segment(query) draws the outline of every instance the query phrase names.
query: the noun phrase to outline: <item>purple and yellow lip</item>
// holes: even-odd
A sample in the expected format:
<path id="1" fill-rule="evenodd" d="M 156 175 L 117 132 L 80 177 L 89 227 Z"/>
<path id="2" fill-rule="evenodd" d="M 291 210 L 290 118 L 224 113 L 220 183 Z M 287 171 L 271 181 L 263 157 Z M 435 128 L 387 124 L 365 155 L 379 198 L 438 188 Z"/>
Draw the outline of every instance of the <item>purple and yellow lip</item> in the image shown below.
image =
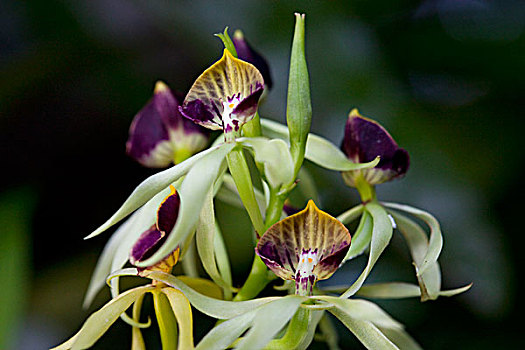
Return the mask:
<path id="1" fill-rule="evenodd" d="M 209 131 L 182 117 L 179 111 L 180 102 L 165 83 L 159 81 L 156 84 L 153 97 L 135 116 L 131 125 L 126 146 L 127 153 L 141 164 L 147 167 L 157 168 L 166 167 L 176 161 L 181 161 L 179 154 L 191 155 L 205 148 L 209 138 Z"/>
<path id="2" fill-rule="evenodd" d="M 296 293 L 300 294 L 311 295 L 313 286 L 316 281 L 329 278 L 337 269 L 343 260 L 350 246 L 351 238 L 350 233 L 343 224 L 328 214 L 318 209 L 311 199 L 305 209 L 278 222 L 269 228 L 260 239 L 256 247 L 256 252 L 267 266 L 278 276 L 286 280 L 296 280 Z"/>
<path id="3" fill-rule="evenodd" d="M 243 124 L 250 120 L 256 113 L 259 99 L 264 89 L 264 80 L 260 72 L 251 64 L 233 57 L 229 51 L 225 49 L 222 58 L 201 74 L 190 89 L 182 105 L 179 109 L 183 116 L 207 128 L 217 130 L 221 129 L 225 132 L 238 131 Z"/>
<path id="4" fill-rule="evenodd" d="M 129 258 L 131 265 L 136 265 L 140 262 L 149 258 L 160 248 L 175 225 L 177 219 L 180 206 L 180 196 L 173 186 L 170 186 L 171 192 L 162 202 L 157 211 L 157 218 L 156 223 L 143 233 L 131 249 Z M 177 263 L 180 253 L 180 249 L 178 246 L 175 250 L 155 265 L 145 268 L 138 267 L 139 274 L 146 270 L 159 270 L 165 272 L 171 272 L 172 267 Z"/>
<path id="5" fill-rule="evenodd" d="M 357 163 L 362 163 L 372 161 L 379 155 L 380 161 L 375 168 L 342 173 L 345 181 L 349 186 L 355 187 L 355 177 L 360 174 L 369 184 L 374 185 L 382 183 L 404 175 L 407 171 L 409 166 L 409 156 L 406 150 L 400 148 L 386 129 L 376 122 L 360 115 L 357 109 L 353 109 L 350 114 L 346 123 L 344 137 L 341 148 L 348 158 Z"/>

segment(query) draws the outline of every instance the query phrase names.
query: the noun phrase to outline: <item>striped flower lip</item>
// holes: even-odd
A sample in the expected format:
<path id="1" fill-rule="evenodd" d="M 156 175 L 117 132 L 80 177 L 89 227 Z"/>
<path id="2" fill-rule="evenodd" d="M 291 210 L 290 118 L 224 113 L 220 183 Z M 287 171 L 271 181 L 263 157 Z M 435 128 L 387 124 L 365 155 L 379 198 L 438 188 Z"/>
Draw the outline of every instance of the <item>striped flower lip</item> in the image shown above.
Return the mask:
<path id="1" fill-rule="evenodd" d="M 256 252 L 267 266 L 278 276 L 286 280 L 296 280 L 296 294 L 305 295 L 311 295 L 315 281 L 327 279 L 338 269 L 350 246 L 351 237 L 349 232 L 343 224 L 328 214 L 318 209 L 311 199 L 306 208 L 298 213 L 281 220 L 269 228 L 260 239 L 256 247 Z"/>
<path id="2" fill-rule="evenodd" d="M 173 163 L 179 163 L 206 147 L 209 137 L 209 131 L 183 117 L 179 111 L 179 106 L 182 99 L 172 93 L 168 86 L 160 81 L 156 83 L 153 97 L 135 116 L 130 128 L 128 141 L 126 145 L 127 153 L 144 166 L 154 168 L 166 167 Z"/>
<path id="3" fill-rule="evenodd" d="M 140 262 L 150 257 L 160 248 L 175 225 L 177 219 L 180 206 L 180 197 L 173 186 L 170 186 L 171 192 L 162 202 L 157 211 L 157 218 L 156 223 L 143 233 L 132 247 L 129 258 L 131 264 L 136 266 Z M 137 267 L 140 276 L 146 271 L 156 270 L 169 273 L 178 260 L 180 252 L 180 248 L 178 247 L 162 260 L 156 264 L 145 268 Z"/>
<path id="4" fill-rule="evenodd" d="M 243 124 L 252 119 L 257 110 L 258 102 L 264 88 L 264 80 L 260 72 L 251 64 L 233 57 L 229 51 L 225 49 L 222 58 L 201 74 L 192 86 L 179 110 L 188 119 L 207 128 L 217 130 L 222 129 L 225 133 L 238 132 Z"/>
<path id="5" fill-rule="evenodd" d="M 345 181 L 349 186 L 356 187 L 355 180 L 361 175 L 369 185 L 373 185 L 380 184 L 393 179 L 404 175 L 408 169 L 409 165 L 409 156 L 406 150 L 400 148 L 390 134 L 378 123 L 368 118 L 361 116 L 357 109 L 353 109 L 350 114 L 346 123 L 344 138 L 341 147 L 342 151 L 346 154 L 348 158 L 357 163 L 362 163 L 371 161 L 380 155 L 380 161 L 377 166 L 371 169 L 344 172 L 343 177 Z"/>

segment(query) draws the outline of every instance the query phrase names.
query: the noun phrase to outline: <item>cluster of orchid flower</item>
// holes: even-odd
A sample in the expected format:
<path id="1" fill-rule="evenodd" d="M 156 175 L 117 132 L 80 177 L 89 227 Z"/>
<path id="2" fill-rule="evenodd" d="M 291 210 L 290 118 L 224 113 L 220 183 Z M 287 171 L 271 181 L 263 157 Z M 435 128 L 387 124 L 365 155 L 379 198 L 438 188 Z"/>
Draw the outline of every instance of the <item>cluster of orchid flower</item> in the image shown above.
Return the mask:
<path id="1" fill-rule="evenodd" d="M 341 149 L 322 137 L 309 133 L 311 117 L 309 81 L 304 50 L 304 15 L 297 15 L 292 47 L 286 115 L 287 126 L 258 117 L 257 109 L 264 91 L 272 85 L 265 60 L 247 44 L 239 31 L 231 41 L 226 31 L 218 35 L 226 45 L 222 58 L 201 74 L 183 99 L 161 82 L 156 84 L 153 97 L 136 116 L 131 126 L 127 153 L 146 167 L 170 167 L 144 180 L 110 219 L 88 237 L 94 237 L 130 215 L 109 240 L 97 264 L 85 300 L 87 307 L 106 282 L 111 288 L 112 300 L 90 316 L 77 334 L 55 349 L 83 349 L 91 347 L 119 317 L 132 326 L 132 349 L 146 349 L 141 331 L 152 323 L 139 320 L 144 295 L 151 292 L 163 349 L 306 349 L 314 339 L 324 340 L 330 349 L 338 349 L 337 336 L 328 314 L 335 316 L 369 349 L 420 349 L 419 345 L 406 333 L 402 325 L 371 301 L 356 296 L 372 299 L 420 297 L 422 301 L 464 292 L 470 286 L 442 292 L 438 258 L 443 244 L 438 221 L 428 213 L 405 205 L 378 202 L 373 186 L 404 175 L 409 165 L 408 153 L 398 145 L 382 126 L 352 110 L 347 120 Z M 341 172 L 346 184 L 357 189 L 363 202 L 335 218 L 317 207 L 311 199 L 301 212 L 285 203 L 289 194 L 309 176 L 302 167 L 304 158 L 323 168 Z M 251 271 L 241 288 L 233 287 L 228 253 L 214 210 L 214 200 L 224 201 L 245 209 L 253 226 L 253 231 L 236 233 L 254 235 L 255 254 Z M 395 228 L 405 237 L 415 268 L 417 284 L 394 282 L 363 284 L 388 244 Z M 368 252 L 368 262 L 360 276 L 339 295 L 319 288 L 316 282 L 330 277 L 343 263 Z M 192 307 L 219 321 L 194 347 Z M 285 296 L 256 297 L 276 276 L 285 280 L 283 286 L 273 286 L 287 292 Z M 148 284 L 120 293 L 119 278 L 138 275 L 147 280 Z M 175 276 L 170 272 L 180 259 L 185 275 Z M 210 129 L 224 132 L 205 150 L 211 134 Z M 358 220 L 353 237 L 345 226 Z M 204 268 L 207 278 L 200 278 L 197 263 Z M 256 172 L 251 169 L 246 157 L 252 157 Z M 418 220 L 427 224 L 430 232 L 421 227 Z M 125 313 L 132 305 L 132 316 Z M 124 268 L 128 261 L 134 268 Z"/>

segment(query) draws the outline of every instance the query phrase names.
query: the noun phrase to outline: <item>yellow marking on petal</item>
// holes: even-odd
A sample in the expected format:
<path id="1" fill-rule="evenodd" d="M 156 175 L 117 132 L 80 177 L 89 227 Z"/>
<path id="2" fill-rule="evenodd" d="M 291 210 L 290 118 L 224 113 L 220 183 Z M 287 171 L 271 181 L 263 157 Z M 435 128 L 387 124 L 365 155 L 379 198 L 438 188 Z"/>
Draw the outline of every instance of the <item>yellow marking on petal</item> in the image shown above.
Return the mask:
<path id="1" fill-rule="evenodd" d="M 308 262 L 311 263 L 312 263 L 313 259 L 312 261 L 312 258 L 308 258 Z M 304 259 L 303 260 L 304 262 Z"/>
<path id="2" fill-rule="evenodd" d="M 234 104 L 229 104 L 229 107 L 232 108 L 234 107 Z"/>

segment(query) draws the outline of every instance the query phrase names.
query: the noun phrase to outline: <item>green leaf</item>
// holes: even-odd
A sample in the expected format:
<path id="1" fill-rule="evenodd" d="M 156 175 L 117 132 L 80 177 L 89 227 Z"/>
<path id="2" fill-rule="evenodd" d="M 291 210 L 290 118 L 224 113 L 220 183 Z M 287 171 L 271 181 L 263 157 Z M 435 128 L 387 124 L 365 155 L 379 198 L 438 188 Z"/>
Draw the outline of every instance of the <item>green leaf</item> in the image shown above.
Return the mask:
<path id="1" fill-rule="evenodd" d="M 110 273 L 123 267 L 128 260 L 131 248 L 141 234 L 151 226 L 156 221 L 156 212 L 161 202 L 170 192 L 168 187 L 157 194 L 142 207 L 136 211 L 114 232 L 101 253 L 94 271 L 84 299 L 84 308 L 88 308 L 97 294 L 104 285 L 107 277 Z"/>
<path id="2" fill-rule="evenodd" d="M 182 292 L 173 288 L 163 288 L 162 291 L 168 299 L 178 324 L 179 337 L 177 349 L 194 349 L 193 340 L 193 328 L 192 313 L 190 304 Z"/>
<path id="3" fill-rule="evenodd" d="M 349 260 L 358 256 L 362 254 L 369 245 L 372 237 L 373 221 L 371 216 L 366 210 L 362 216 L 358 227 L 353 237 L 352 238 L 350 248 L 347 253 L 343 261 Z"/>
<path id="4" fill-rule="evenodd" d="M 154 290 L 154 287 L 150 286 L 145 286 L 132 289 L 121 294 L 117 298 L 113 299 L 96 312 L 91 315 L 85 322 L 79 332 L 73 336 L 73 338 L 63 344 L 51 350 L 65 350 L 70 349 L 75 350 L 86 349 L 92 346 L 109 328 L 126 309 L 135 301 L 147 292 Z"/>
<path id="5" fill-rule="evenodd" d="M 383 207 L 377 203 L 372 202 L 365 205 L 365 210 L 371 215 L 373 222 L 372 236 L 370 248 L 370 252 L 368 262 L 364 270 L 359 277 L 346 292 L 341 295 L 341 298 L 347 298 L 355 294 L 359 290 L 380 256 L 389 243 L 392 236 L 393 230 L 392 223 L 387 213 Z"/>
<path id="6" fill-rule="evenodd" d="M 306 298 L 294 295 L 290 295 L 288 296 L 279 298 L 272 302 L 260 307 L 257 311 L 253 325 L 243 339 L 239 343 L 236 349 L 253 350 L 263 348 L 285 325 L 293 316 L 296 312 L 300 305 Z"/>
<path id="7" fill-rule="evenodd" d="M 308 71 L 305 54 L 305 15 L 296 13 L 296 21 L 291 53 L 289 75 L 286 116 L 288 127 L 290 131 L 290 149 L 295 164 L 294 173 L 297 174 L 302 164 L 304 158 L 306 143 L 311 123 L 312 112 Z"/>
<path id="8" fill-rule="evenodd" d="M 198 350 L 210 350 L 225 349 L 228 347 L 252 325 L 257 310 L 253 310 L 230 319 L 214 327 L 198 344 L 195 349 Z"/>
<path id="9" fill-rule="evenodd" d="M 376 350 L 376 349 L 387 350 L 389 349 L 396 350 L 400 349 L 393 343 L 374 325 L 368 321 L 362 321 L 354 319 L 343 311 L 337 308 L 334 308 L 329 310 L 332 314 L 338 318 L 359 340 L 367 349 Z"/>
<path id="10" fill-rule="evenodd" d="M 233 148 L 234 144 L 224 144 L 215 148 L 211 148 L 196 154 L 190 158 L 168 169 L 155 174 L 143 181 L 131 194 L 120 208 L 101 226 L 84 239 L 88 239 L 98 235 L 106 230 L 146 203 L 150 199 L 182 176 L 186 175 L 197 162 L 207 156 L 218 157 L 223 157 Z"/>
<path id="11" fill-rule="evenodd" d="M 430 238 L 427 252 L 422 260 L 422 263 L 418 271 L 419 274 L 423 274 L 428 267 L 438 260 L 443 244 L 443 239 L 439 223 L 436 218 L 427 212 L 407 205 L 403 205 L 395 203 L 383 203 L 386 207 L 402 211 L 415 216 L 424 221 L 430 227 Z"/>
<path id="12" fill-rule="evenodd" d="M 255 138 L 243 138 L 236 140 L 246 146 L 252 148 L 255 154 L 254 160 L 258 163 L 263 163 L 264 175 L 271 188 L 279 190 L 283 186 L 288 186 L 295 181 L 292 157 L 285 142 L 279 139 L 272 139 L 272 140 L 260 137 Z"/>
<path id="13" fill-rule="evenodd" d="M 309 133 L 305 153 L 305 158 L 320 166 L 331 170 L 342 171 L 346 171 L 373 168 L 379 163 L 379 158 L 367 163 L 355 163 L 348 159 L 344 153 L 339 148 L 329 141 L 319 136 Z M 261 124 L 263 128 L 263 134 L 268 137 L 273 138 L 279 138 L 288 141 L 288 131 L 286 127 L 276 122 L 265 119 L 261 119 Z"/>
<path id="14" fill-rule="evenodd" d="M 215 239 L 216 233 L 215 216 L 213 202 L 213 195 L 211 190 L 206 197 L 200 215 L 196 231 L 196 241 L 198 253 L 205 270 L 215 283 L 225 289 L 231 290 L 232 286 L 224 280 L 219 272 L 216 261 L 215 252 Z"/>
<path id="15" fill-rule="evenodd" d="M 145 277 L 167 284 L 182 291 L 196 309 L 209 316 L 219 319 L 229 319 L 247 312 L 257 307 L 280 298 L 278 297 L 270 297 L 238 302 L 220 300 L 208 297 L 197 292 L 185 284 L 173 275 L 158 271 L 150 271 Z M 128 268 L 116 272 L 109 276 L 107 280 L 122 276 L 137 276 L 137 270 L 133 268 Z"/>
<path id="16" fill-rule="evenodd" d="M 214 153 L 209 153 L 193 166 L 184 180 L 179 191 L 180 199 L 180 207 L 176 223 L 170 234 L 168 235 L 165 243 L 149 258 L 137 264 L 138 266 L 147 267 L 155 264 L 169 254 L 193 232 L 203 205 L 206 195 L 211 189 L 218 175 L 222 163 L 227 154 L 233 149 L 234 144 L 224 144 L 217 149 Z"/>
<path id="17" fill-rule="evenodd" d="M 340 310 L 344 312 L 353 319 L 361 321 L 368 321 L 379 327 L 393 329 L 399 329 L 404 328 L 402 324 L 395 320 L 377 305 L 369 301 L 361 299 L 342 299 L 337 297 L 327 296 L 315 296 L 315 299 L 325 301 L 333 305 Z"/>
<path id="18" fill-rule="evenodd" d="M 391 282 L 389 283 L 385 283 L 367 284 L 361 287 L 361 288 L 357 293 L 357 295 L 374 299 L 397 299 L 415 297 L 421 297 L 421 290 L 418 285 L 401 282 Z M 469 283 L 469 285 L 455 289 L 442 291 L 439 291 L 438 296 L 450 297 L 465 292 L 473 285 Z"/>
<path id="19" fill-rule="evenodd" d="M 441 275 L 439 265 L 437 261 L 433 261 L 424 273 L 419 273 L 422 264 L 429 247 L 428 239 L 424 230 L 416 223 L 407 217 L 396 212 L 391 212 L 392 215 L 396 221 L 398 228 L 403 235 L 409 247 L 411 254 L 421 292 L 421 300 L 423 301 L 436 299 L 438 297 L 441 286 Z"/>

